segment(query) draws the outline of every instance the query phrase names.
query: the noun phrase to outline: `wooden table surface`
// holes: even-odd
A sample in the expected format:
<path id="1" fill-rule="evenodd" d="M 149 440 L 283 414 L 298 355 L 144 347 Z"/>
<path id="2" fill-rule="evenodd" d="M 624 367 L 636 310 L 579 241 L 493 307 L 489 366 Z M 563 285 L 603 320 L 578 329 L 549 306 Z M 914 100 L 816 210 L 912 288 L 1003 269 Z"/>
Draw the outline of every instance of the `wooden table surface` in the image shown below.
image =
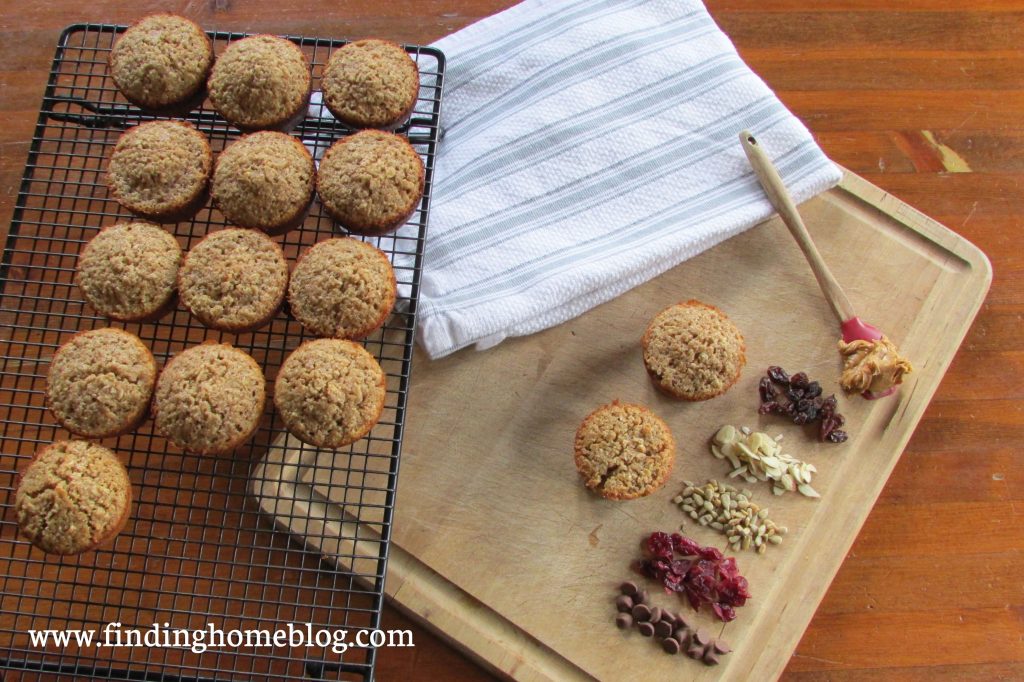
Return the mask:
<path id="1" fill-rule="evenodd" d="M 990 295 L 930 407 L 787 668 L 785 680 L 936 679 L 1024 679 L 1024 504 L 1024 461 L 1018 454 L 1024 438 L 1024 343 L 1019 334 L 1024 316 L 1024 233 L 1024 0 L 707 0 L 708 8 L 751 66 L 810 129 L 830 157 L 970 239 L 990 256 L 996 273 Z M 132 0 L 24 0 L 2 3 L 0 19 L 0 224 L 7 229 L 59 30 L 76 21 L 126 23 L 159 9 L 189 16 L 207 28 L 344 37 L 377 36 L 410 43 L 428 43 L 515 3 L 511 0 L 364 0 L 306 3 L 295 0 Z M 377 666 L 379 680 L 491 680 L 491 676 L 457 651 L 388 607 L 381 627 L 413 629 L 416 648 L 381 650 Z"/>

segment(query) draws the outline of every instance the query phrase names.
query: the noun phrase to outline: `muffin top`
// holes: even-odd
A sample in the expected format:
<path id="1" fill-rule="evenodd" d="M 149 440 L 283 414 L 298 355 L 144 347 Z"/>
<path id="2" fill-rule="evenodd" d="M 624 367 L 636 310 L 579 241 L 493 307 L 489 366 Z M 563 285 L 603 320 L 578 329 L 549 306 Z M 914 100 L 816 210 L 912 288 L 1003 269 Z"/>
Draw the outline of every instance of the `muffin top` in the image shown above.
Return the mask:
<path id="1" fill-rule="evenodd" d="M 234 228 L 217 231 L 208 235 L 189 251 L 179 272 L 179 293 L 182 303 L 207 326 L 230 331 L 238 331 L 251 329 L 266 322 L 274 315 L 284 296 L 288 280 L 288 265 L 281 248 L 271 239 L 258 231 Z"/>
<path id="2" fill-rule="evenodd" d="M 365 130 L 337 141 L 328 150 L 322 159 L 317 177 L 317 190 L 326 209 L 344 227 L 354 232 L 366 234 L 379 234 L 395 229 L 403 223 L 415 209 L 423 191 L 424 167 L 421 158 L 405 139 L 395 134 L 374 130 Z"/>
<path id="3" fill-rule="evenodd" d="M 129 101 L 146 108 L 160 108 L 184 102 L 197 93 L 203 87 L 213 61 L 212 44 L 198 25 L 183 17 L 167 14 L 155 14 L 143 18 L 131 26 L 115 44 L 110 56 L 111 75 L 116 85 Z"/>
<path id="4" fill-rule="evenodd" d="M 87 244 L 79 256 L 77 274 L 77 282 L 87 301 L 100 313 L 113 319 L 129 321 L 147 318 L 157 313 L 172 297 L 175 289 L 178 270 L 182 257 L 181 248 L 173 235 L 157 225 L 137 221 L 117 224 L 103 229 Z"/>
<path id="5" fill-rule="evenodd" d="M 112 193 L 116 200 L 131 211 L 155 219 L 167 218 L 184 210 L 201 197 L 206 187 L 212 167 L 212 154 L 206 138 L 190 124 L 182 121 L 153 121 L 128 129 L 118 140 L 109 162 L 108 179 Z"/>
<path id="6" fill-rule="evenodd" d="M 383 409 L 385 394 L 386 378 L 376 359 L 360 345 L 350 341 L 333 339 L 317 339 L 302 344 L 287 357 L 281 367 L 275 383 L 274 400 L 277 410 L 289 431 L 304 442 L 320 447 L 335 448 L 352 443 L 367 434 L 376 423 Z"/>
<path id="7" fill-rule="evenodd" d="M 256 35 L 231 43 L 215 62 L 208 83 L 209 97 L 215 109 L 227 120 L 242 129 L 250 130 L 278 127 L 296 115 L 306 104 L 311 85 L 310 65 L 302 51 L 292 42 L 275 36 Z"/>
<path id="8" fill-rule="evenodd" d="M 415 105 L 419 88 L 418 67 L 404 49 L 392 42 L 375 39 L 366 39 L 350 42 L 332 54 L 325 68 L 321 85 L 325 104 L 336 118 L 355 127 L 382 128 L 395 126 L 408 116 Z"/>
<path id="9" fill-rule="evenodd" d="M 283 133 L 263 131 L 247 135 L 227 146 L 219 156 L 214 170 L 211 191 L 214 202 L 229 221 L 237 225 L 273 231 L 296 220 L 308 206 L 312 197 L 315 172 L 313 159 L 303 144 L 291 136 Z"/>
<path id="10" fill-rule="evenodd" d="M 148 348 L 134 334 L 120 329 L 103 328 L 78 333 L 58 349 L 52 360 L 47 377 L 47 402 L 58 421 L 68 430 L 85 437 L 98 438 L 119 434 L 133 427 L 146 414 L 157 375 L 156 362 Z"/>
<path id="11" fill-rule="evenodd" d="M 111 450 L 94 443 L 76 440 L 55 442 L 42 448 L 21 475 L 14 502 L 15 515 L 22 533 L 36 546 L 46 552 L 65 555 L 75 554 L 93 549 L 118 533 L 127 518 L 131 500 L 131 484 L 125 467 Z"/>
<path id="12" fill-rule="evenodd" d="M 381 326 L 392 310 L 396 297 L 396 281 L 394 271 L 386 255 L 374 246 L 352 238 L 345 237 L 327 240 L 314 245 L 301 256 L 293 272 L 288 291 L 291 312 L 300 323 L 314 335 L 340 338 L 361 338 Z"/>
<path id="13" fill-rule="evenodd" d="M 586 417 L 576 433 L 574 457 L 576 466 L 587 487 L 608 499 L 630 499 L 646 496 L 663 485 L 672 469 L 675 458 L 675 441 L 666 423 L 642 405 L 623 404 L 617 401 L 600 407 Z"/>
<path id="14" fill-rule="evenodd" d="M 164 368 L 157 381 L 153 410 L 157 430 L 181 448 L 199 454 L 219 454 L 231 451 L 251 436 L 257 427 L 265 402 L 265 380 L 261 369 L 252 357 L 228 344 L 205 343 L 180 352 Z"/>
<path id="15" fill-rule="evenodd" d="M 688 400 L 705 400 L 721 394 L 735 383 L 745 362 L 745 345 L 741 333 L 723 312 L 716 308 L 696 300 L 690 300 L 669 307 L 654 317 L 642 339 L 643 356 L 646 368 L 657 386 L 672 396 Z"/>

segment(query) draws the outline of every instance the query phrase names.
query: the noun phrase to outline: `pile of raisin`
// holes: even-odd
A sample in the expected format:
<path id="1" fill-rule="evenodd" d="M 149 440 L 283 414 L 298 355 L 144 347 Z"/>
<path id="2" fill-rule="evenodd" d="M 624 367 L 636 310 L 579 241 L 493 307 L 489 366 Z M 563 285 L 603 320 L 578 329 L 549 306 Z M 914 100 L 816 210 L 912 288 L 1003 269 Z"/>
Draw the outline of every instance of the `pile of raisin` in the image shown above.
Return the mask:
<path id="1" fill-rule="evenodd" d="M 847 440 L 848 434 L 840 428 L 846 423 L 844 418 L 837 410 L 837 400 L 834 394 L 822 399 L 822 386 L 816 381 L 811 381 L 805 373 L 801 372 L 789 376 L 780 366 L 768 367 L 767 376 L 762 378 L 759 384 L 761 405 L 759 409 L 759 414 L 778 414 L 788 416 L 795 424 L 802 425 L 820 421 L 818 436 L 822 442 L 842 443 Z"/>
<path id="2" fill-rule="evenodd" d="M 646 546 L 648 557 L 641 562 L 640 569 L 645 575 L 661 582 L 667 593 L 683 593 L 694 610 L 699 610 L 700 604 L 709 604 L 717 617 L 725 623 L 736 618 L 735 607 L 743 606 L 750 595 L 747 581 L 739 572 L 734 557 L 727 558 L 715 547 L 703 547 L 694 541 L 677 533 L 671 535 L 661 532 L 653 532 L 647 540 Z"/>

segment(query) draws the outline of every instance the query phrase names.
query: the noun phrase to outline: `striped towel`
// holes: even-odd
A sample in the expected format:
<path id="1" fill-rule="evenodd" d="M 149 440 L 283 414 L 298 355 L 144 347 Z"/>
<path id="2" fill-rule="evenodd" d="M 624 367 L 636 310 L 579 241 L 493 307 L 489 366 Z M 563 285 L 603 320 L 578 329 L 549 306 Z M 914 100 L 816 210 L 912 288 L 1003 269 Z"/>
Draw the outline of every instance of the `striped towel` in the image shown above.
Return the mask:
<path id="1" fill-rule="evenodd" d="M 797 202 L 837 184 L 841 172 L 823 154 L 807 131 L 742 60 L 698 0 L 528 0 L 436 42 L 448 57 L 443 124 L 446 130 L 437 160 L 420 304 L 420 340 L 430 357 L 440 357 L 467 346 L 490 347 L 511 336 L 527 335 L 571 319 L 769 217 L 773 211 L 754 178 L 736 135 L 747 127 L 769 151 Z"/>

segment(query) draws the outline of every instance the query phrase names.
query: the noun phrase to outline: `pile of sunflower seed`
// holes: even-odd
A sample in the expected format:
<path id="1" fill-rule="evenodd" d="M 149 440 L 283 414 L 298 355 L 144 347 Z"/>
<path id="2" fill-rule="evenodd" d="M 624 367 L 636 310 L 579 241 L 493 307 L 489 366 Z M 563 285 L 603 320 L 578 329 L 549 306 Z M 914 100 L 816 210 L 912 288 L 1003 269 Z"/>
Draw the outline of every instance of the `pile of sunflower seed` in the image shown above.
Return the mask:
<path id="1" fill-rule="evenodd" d="M 751 501 L 752 493 L 748 490 L 738 490 L 731 485 L 710 480 L 703 486 L 697 486 L 687 480 L 683 491 L 672 500 L 680 509 L 701 525 L 712 528 L 726 535 L 732 551 L 752 549 L 763 554 L 769 544 L 780 544 L 788 529 L 784 526 L 777 526 L 768 516 L 768 509 L 762 509 Z"/>
<path id="2" fill-rule="evenodd" d="M 811 475 L 817 471 L 813 465 L 784 454 L 779 443 L 780 437 L 776 439 L 762 432 L 752 432 L 746 428 L 738 429 L 730 425 L 722 426 L 711 441 L 711 451 L 716 458 L 728 460 L 734 469 L 729 474 L 730 478 L 741 477 L 747 482 L 772 481 L 774 495 L 780 495 L 788 491 L 798 491 L 804 496 L 817 498 L 821 496 L 811 485 Z"/>

